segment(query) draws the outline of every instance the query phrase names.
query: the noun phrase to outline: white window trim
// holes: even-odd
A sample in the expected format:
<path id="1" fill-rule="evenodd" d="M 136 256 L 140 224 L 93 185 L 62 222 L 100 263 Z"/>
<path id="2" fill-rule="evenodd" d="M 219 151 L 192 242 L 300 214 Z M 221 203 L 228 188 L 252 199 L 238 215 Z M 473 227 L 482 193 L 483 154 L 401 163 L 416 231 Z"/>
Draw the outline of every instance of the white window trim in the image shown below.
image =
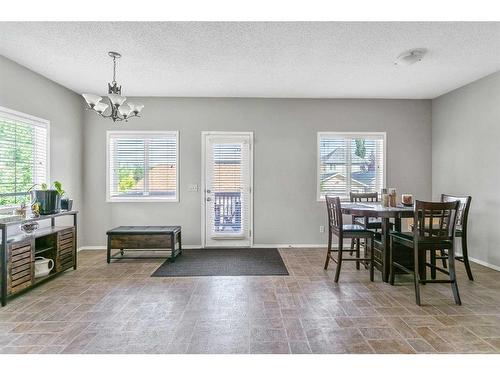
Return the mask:
<path id="1" fill-rule="evenodd" d="M 106 134 L 106 203 L 136 203 L 140 202 L 145 203 L 178 203 L 180 200 L 180 188 L 179 190 L 180 182 L 180 152 L 179 131 L 143 131 L 139 130 L 135 131 L 132 130 L 128 131 L 122 131 L 108 130 Z M 175 135 L 176 141 L 176 198 L 174 199 L 169 198 L 147 197 L 129 197 L 131 198 L 124 197 L 112 198 L 109 185 L 110 181 L 110 165 L 109 144 L 111 135 L 132 135 L 134 134 L 152 134 Z"/>
<path id="2" fill-rule="evenodd" d="M 50 185 L 50 164 L 50 121 L 42 118 L 31 115 L 18 111 L 13 110 L 2 106 L 0 106 L 0 116 L 15 121 L 23 122 L 31 125 L 45 128 L 47 132 L 46 157 L 46 183 Z M 5 206 L 0 208 L 0 213 L 8 213 L 17 208 L 21 206 L 18 205 L 11 206 Z"/>
<path id="3" fill-rule="evenodd" d="M 387 165 L 386 161 L 387 151 L 387 136 L 386 132 L 340 132 L 331 131 L 327 132 L 317 132 L 317 152 L 316 159 L 317 169 L 316 180 L 317 188 L 316 190 L 317 194 L 316 196 L 317 202 L 324 202 L 325 199 L 321 197 L 320 184 L 320 173 L 321 169 L 320 150 L 320 141 L 323 136 L 329 136 L 341 138 L 350 138 L 358 136 L 361 136 L 366 139 L 369 139 L 370 137 L 378 139 L 382 136 L 383 142 L 383 165 L 384 165 L 382 178 L 383 182 L 383 186 L 387 186 L 386 177 Z M 349 197 L 341 197 L 341 201 L 349 201 Z"/>

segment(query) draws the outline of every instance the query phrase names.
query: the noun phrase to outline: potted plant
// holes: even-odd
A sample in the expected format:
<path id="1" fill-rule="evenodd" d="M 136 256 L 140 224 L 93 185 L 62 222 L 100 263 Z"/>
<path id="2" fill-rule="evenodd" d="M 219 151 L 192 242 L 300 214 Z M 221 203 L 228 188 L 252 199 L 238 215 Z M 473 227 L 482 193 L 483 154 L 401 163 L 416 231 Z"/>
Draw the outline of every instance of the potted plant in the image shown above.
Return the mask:
<path id="1" fill-rule="evenodd" d="M 59 212 L 61 208 L 61 195 L 65 193 L 61 188 L 61 183 L 57 181 L 54 184 L 54 189 L 48 189 L 48 185 L 45 183 L 41 184 L 41 189 L 34 189 L 30 191 L 32 198 L 32 203 L 38 203 L 39 211 L 39 215 L 45 215 L 54 214 Z"/>

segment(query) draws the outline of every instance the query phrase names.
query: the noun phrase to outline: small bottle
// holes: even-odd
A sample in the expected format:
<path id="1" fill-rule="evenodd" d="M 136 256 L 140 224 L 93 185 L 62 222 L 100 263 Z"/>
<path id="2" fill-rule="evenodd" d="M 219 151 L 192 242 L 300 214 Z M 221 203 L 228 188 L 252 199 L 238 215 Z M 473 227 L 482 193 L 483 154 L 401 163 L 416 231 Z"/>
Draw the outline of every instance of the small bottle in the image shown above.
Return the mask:
<path id="1" fill-rule="evenodd" d="M 396 194 L 396 190 L 395 188 L 391 188 L 390 190 L 389 188 L 389 194 L 390 198 L 389 201 L 389 205 L 392 207 L 396 207 L 396 199 L 397 195 Z"/>
<path id="2" fill-rule="evenodd" d="M 389 197 L 387 188 L 383 188 L 381 192 L 382 200 L 382 207 L 388 207 L 389 205 Z"/>

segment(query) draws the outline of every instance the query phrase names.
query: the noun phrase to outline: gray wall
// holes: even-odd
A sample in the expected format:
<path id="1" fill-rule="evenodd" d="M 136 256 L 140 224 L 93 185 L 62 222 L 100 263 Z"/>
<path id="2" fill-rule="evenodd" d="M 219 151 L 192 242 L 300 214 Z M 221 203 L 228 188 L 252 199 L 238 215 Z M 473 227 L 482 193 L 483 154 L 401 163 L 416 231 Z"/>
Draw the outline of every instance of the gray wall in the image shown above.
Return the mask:
<path id="1" fill-rule="evenodd" d="M 60 180 L 69 197 L 73 198 L 75 208 L 81 210 L 83 204 L 82 195 L 82 145 L 83 107 L 78 95 L 71 91 L 36 73 L 0 55 L 0 106 L 5 107 L 45 119 L 50 121 L 50 181 Z"/>
<path id="2" fill-rule="evenodd" d="M 500 71 L 432 100 L 432 172 L 432 190 L 434 199 L 438 199 L 441 193 L 472 195 L 472 201 L 469 219 L 470 223 L 469 256 L 500 268 L 500 251 L 496 243 L 500 218 L 500 202 L 499 197 L 500 175 L 499 171 L 500 161 L 499 150 L 500 128 Z"/>
<path id="3" fill-rule="evenodd" d="M 398 193 L 409 192 L 422 199 L 430 199 L 431 193 L 431 100 L 271 99 L 204 98 L 136 98 L 145 104 L 143 118 L 116 125 L 90 112 L 85 112 L 83 186 L 85 206 L 83 246 L 105 246 L 105 230 L 118 225 L 142 225 L 179 224 L 183 226 L 183 244 L 199 246 L 201 227 L 200 192 L 187 192 L 188 184 L 201 184 L 201 131 L 253 131 L 255 139 L 254 156 L 254 244 L 324 244 L 327 236 L 319 233 L 319 225 L 325 225 L 326 212 L 323 203 L 316 202 L 316 131 L 387 131 L 387 186 L 398 188 Z M 112 129 L 135 130 L 180 130 L 180 203 L 105 203 L 106 155 L 105 132 Z"/>

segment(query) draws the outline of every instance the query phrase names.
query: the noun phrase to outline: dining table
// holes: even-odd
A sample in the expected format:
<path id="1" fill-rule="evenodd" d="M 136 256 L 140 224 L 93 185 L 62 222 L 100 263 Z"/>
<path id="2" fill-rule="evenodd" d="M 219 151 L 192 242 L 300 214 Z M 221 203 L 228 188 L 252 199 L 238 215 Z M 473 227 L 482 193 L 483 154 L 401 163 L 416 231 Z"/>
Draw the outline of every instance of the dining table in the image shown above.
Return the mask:
<path id="1" fill-rule="evenodd" d="M 389 235 L 391 230 L 391 219 L 393 222 L 393 230 L 397 231 L 401 231 L 401 218 L 414 218 L 414 210 L 413 206 L 404 206 L 400 204 L 395 207 L 385 207 L 380 203 L 376 202 L 350 203 L 341 203 L 341 209 L 343 214 L 359 217 L 380 218 L 381 224 L 380 238 L 375 241 L 375 245 L 380 251 L 380 266 L 382 275 L 382 279 L 385 283 L 389 281 L 390 263 L 390 239 Z"/>

